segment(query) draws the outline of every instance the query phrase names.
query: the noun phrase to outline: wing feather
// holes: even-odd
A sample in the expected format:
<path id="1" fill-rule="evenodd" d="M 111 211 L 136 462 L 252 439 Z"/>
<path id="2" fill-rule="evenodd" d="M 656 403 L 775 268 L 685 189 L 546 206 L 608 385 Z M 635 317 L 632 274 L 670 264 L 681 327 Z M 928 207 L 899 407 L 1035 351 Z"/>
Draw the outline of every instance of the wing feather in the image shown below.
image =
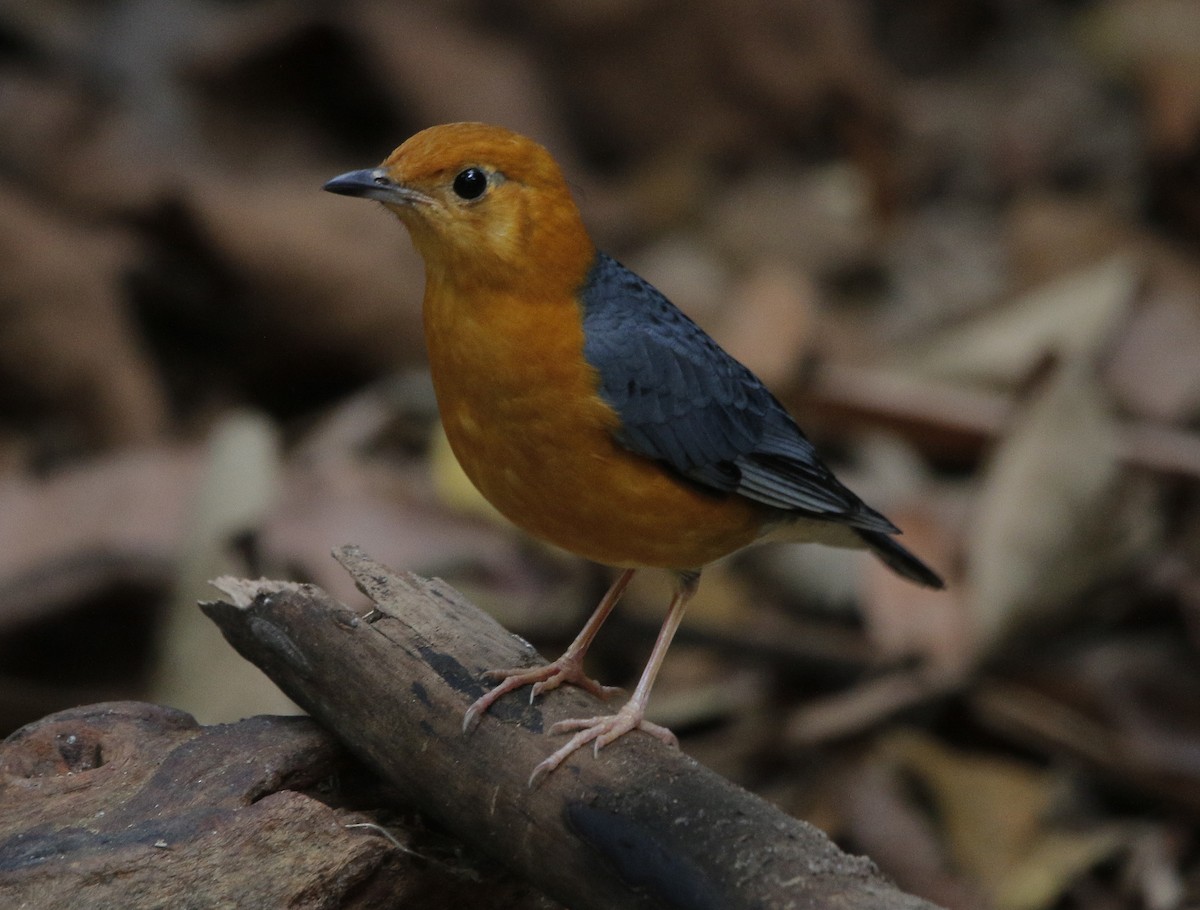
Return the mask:
<path id="1" fill-rule="evenodd" d="M 897 528 L 844 487 L 821 461 L 802 431 L 760 381 L 652 286 L 604 254 L 600 253 L 581 294 L 584 312 L 585 356 L 600 375 L 600 393 L 621 418 L 617 442 L 634 452 L 656 460 L 695 483 L 719 492 L 733 492 L 781 510 L 844 523 L 865 530 L 892 535 Z"/>

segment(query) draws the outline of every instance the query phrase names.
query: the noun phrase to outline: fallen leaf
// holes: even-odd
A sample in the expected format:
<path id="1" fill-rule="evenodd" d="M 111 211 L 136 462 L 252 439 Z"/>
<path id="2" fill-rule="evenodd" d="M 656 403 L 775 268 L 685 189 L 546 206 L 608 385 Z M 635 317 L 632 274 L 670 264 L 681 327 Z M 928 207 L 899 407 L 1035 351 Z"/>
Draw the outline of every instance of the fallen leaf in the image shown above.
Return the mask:
<path id="1" fill-rule="evenodd" d="M 1195 360 L 1200 346 L 1200 279 L 1190 274 L 1155 275 L 1140 305 L 1131 312 L 1105 371 L 1106 384 L 1117 401 L 1136 414 L 1172 424 L 1189 424 L 1200 412 L 1200 370 Z"/>
<path id="2" fill-rule="evenodd" d="M 963 874 L 983 886 L 997 910 L 1043 910 L 1050 907 L 1080 875 L 1116 854 L 1127 843 L 1126 831 L 1115 823 L 1068 828 L 1057 825 L 1053 818 L 1062 794 L 1062 778 L 1058 772 L 1041 770 L 1015 760 L 961 753 L 919 733 L 900 732 L 885 740 L 879 747 L 884 760 L 903 770 L 929 798 L 943 834 L 945 847 Z"/>
<path id="3" fill-rule="evenodd" d="M 165 585 L 173 577 L 183 550 L 187 512 L 200 477 L 200 461 L 195 449 L 184 447 L 130 449 L 73 465 L 46 479 L 31 480 L 11 475 L 0 480 L 0 603 L 0 628 L 27 622 L 76 604 L 105 583 L 106 578 L 133 569 L 144 577 L 154 575 Z"/>
<path id="4" fill-rule="evenodd" d="M 816 302 L 818 293 L 811 280 L 800 270 L 781 262 L 761 259 L 732 290 L 720 324 L 714 327 L 713 335 L 730 354 L 745 364 L 771 388 L 781 388 L 793 378 L 804 356 L 811 348 L 816 328 Z"/>
<path id="5" fill-rule="evenodd" d="M 109 226 L 99 229 L 60 216 L 10 185 L 0 183 L 0 354 L 0 381 L 7 407 L 36 408 L 44 421 L 62 415 L 78 426 L 72 428 L 93 447 L 143 443 L 153 440 L 167 423 L 166 405 L 156 370 L 147 357 L 123 296 L 123 274 L 135 256 L 130 236 Z"/>
<path id="6" fill-rule="evenodd" d="M 1061 364 L 1016 419 L 1011 430 L 994 451 L 985 470 L 973 524 L 966 543 L 969 604 L 973 629 L 982 648 L 990 647 L 1029 620 L 1061 612 L 1075 596 L 1102 577 L 1112 574 L 1131 551 L 1132 523 L 1118 508 L 1121 476 L 1119 438 L 1110 407 L 1088 364 L 1075 359 Z"/>
<path id="7" fill-rule="evenodd" d="M 204 722 L 225 722 L 260 713 L 300 713 L 297 709 L 259 669 L 231 649 L 217 628 L 196 606 L 198 601 L 212 599 L 208 580 L 245 568 L 231 556 L 231 544 L 237 536 L 258 529 L 280 494 L 281 456 L 277 430 L 268 418 L 252 412 L 231 412 L 211 430 L 204 473 L 189 506 L 186 541 L 177 584 L 160 629 L 155 679 L 151 683 L 151 701 L 180 707 Z"/>
<path id="8" fill-rule="evenodd" d="M 960 326 L 946 329 L 926 345 L 919 345 L 897 359 L 916 375 L 1012 387 L 1024 380 L 1038 363 L 1051 353 L 1065 359 L 1095 354 L 1103 347 L 1133 301 L 1141 273 L 1136 263 L 1129 255 L 1116 255 L 1099 263 L 1049 282 L 1000 308 L 991 309 Z"/>

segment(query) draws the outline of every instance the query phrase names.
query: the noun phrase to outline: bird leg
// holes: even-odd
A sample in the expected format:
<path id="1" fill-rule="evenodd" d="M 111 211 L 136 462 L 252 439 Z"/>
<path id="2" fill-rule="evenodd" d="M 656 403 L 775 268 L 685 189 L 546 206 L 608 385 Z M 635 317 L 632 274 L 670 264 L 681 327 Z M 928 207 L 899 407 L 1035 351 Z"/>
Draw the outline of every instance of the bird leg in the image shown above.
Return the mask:
<path id="1" fill-rule="evenodd" d="M 632 697 L 616 714 L 565 720 L 554 724 L 548 732 L 554 734 L 578 731 L 568 742 L 534 768 L 528 786 L 534 786 L 580 748 L 592 741 L 594 755 L 598 755 L 599 750 L 632 730 L 641 730 L 672 746 L 678 745 L 675 735 L 665 727 L 646 720 L 644 716 L 651 689 L 673 638 L 681 622 L 686 606 L 698 587 L 699 572 L 679 572 L 679 583 L 648 661 Z"/>
<path id="2" fill-rule="evenodd" d="M 502 680 L 499 684 L 471 705 L 464 716 L 463 730 L 468 733 L 477 726 L 483 714 L 502 696 L 523 686 L 532 684 L 530 700 L 565 683 L 576 685 L 603 699 L 619 691 L 617 687 L 603 686 L 583 673 L 582 661 L 597 633 L 619 600 L 634 575 L 635 569 L 625 569 L 615 581 L 573 642 L 561 656 L 551 663 L 531 668 L 515 668 L 489 671 L 485 674 L 488 678 Z"/>

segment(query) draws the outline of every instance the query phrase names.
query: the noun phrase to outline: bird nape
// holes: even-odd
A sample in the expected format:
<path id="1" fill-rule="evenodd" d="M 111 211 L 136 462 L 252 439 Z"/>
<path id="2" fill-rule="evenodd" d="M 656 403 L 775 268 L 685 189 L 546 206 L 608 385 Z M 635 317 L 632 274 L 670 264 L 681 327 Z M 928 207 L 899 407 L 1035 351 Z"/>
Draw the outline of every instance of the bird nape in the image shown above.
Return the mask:
<path id="1" fill-rule="evenodd" d="M 541 145 L 509 130 L 476 122 L 434 126 L 408 139 L 378 167 L 345 173 L 324 184 L 330 192 L 379 201 L 404 223 L 425 263 L 424 325 L 431 372 L 446 436 L 467 477 L 500 512 L 528 532 L 574 553 L 623 570 L 572 644 L 557 660 L 544 666 L 490 671 L 500 683 L 468 708 L 463 728 L 470 731 L 498 698 L 529 684 L 532 698 L 568 682 L 605 698 L 614 691 L 587 677 L 581 665 L 588 648 L 638 568 L 673 570 L 677 586 L 650 658 L 631 698 L 614 714 L 562 721 L 549 732 L 575 734 L 532 771 L 532 785 L 589 742 L 597 750 L 634 729 L 674 744 L 672 733 L 644 718 L 650 690 L 705 564 L 766 539 L 869 549 L 896 573 L 927 587 L 942 588 L 941 578 L 894 539 L 899 530 L 836 479 L 788 413 L 759 380 L 651 285 L 594 247 L 557 163 Z"/>

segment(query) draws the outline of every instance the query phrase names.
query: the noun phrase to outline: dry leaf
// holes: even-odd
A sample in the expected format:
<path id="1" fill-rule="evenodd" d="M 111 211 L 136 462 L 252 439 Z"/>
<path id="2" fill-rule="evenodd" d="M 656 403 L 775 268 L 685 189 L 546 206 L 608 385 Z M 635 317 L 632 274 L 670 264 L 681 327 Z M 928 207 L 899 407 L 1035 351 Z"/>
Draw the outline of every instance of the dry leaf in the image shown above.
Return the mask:
<path id="1" fill-rule="evenodd" d="M 344 358 L 348 366 L 370 374 L 425 360 L 419 314 L 425 269 L 401 228 L 388 213 L 348 204 L 345 200 L 320 191 L 320 185 L 334 173 L 293 171 L 285 179 L 232 181 L 212 178 L 193 180 L 190 203 L 219 260 L 233 269 L 244 286 L 247 309 L 238 317 L 270 340 L 253 351 L 260 360 L 275 357 L 288 362 L 286 367 L 318 365 L 328 359 Z"/>
<path id="2" fill-rule="evenodd" d="M 1116 399 L 1136 414 L 1170 423 L 1188 423 L 1200 413 L 1200 366 L 1197 362 L 1197 353 L 1200 349 L 1200 282 L 1182 275 L 1160 278 L 1148 292 L 1144 301 L 1130 316 L 1107 368 L 1105 378 Z"/>
<path id="3" fill-rule="evenodd" d="M 381 75 L 383 85 L 396 91 L 395 106 L 423 125 L 450 121 L 475 120 L 499 124 L 534 137 L 554 150 L 561 163 L 567 164 L 572 145 L 563 135 L 558 122 L 541 102 L 545 94 L 544 75 L 531 59 L 501 33 L 475 27 L 475 23 L 438 4 L 400 4 L 362 1 L 351 5 L 343 26 L 353 34 L 368 60 Z M 404 41 L 394 40 L 397 35 L 406 36 Z"/>
<path id="4" fill-rule="evenodd" d="M 853 780 L 834 791 L 838 800 L 831 818 L 818 820 L 823 830 L 830 830 L 835 819 L 843 817 L 847 834 L 878 863 L 883 871 L 903 888 L 953 910 L 993 910 L 978 884 L 967 880 L 954 869 L 936 822 L 925 807 L 915 805 L 905 776 L 889 763 L 868 760 L 853 769 Z"/>
<path id="5" fill-rule="evenodd" d="M 977 515 L 968 544 L 968 570 L 974 626 L 980 642 L 993 642 L 1035 609 L 1054 608 L 1092 579 L 1093 554 L 1084 548 L 1085 535 L 1094 522 L 1101 521 L 1118 474 L 1115 433 L 1107 407 L 1085 368 L 1077 363 L 1064 365 L 1048 382 L 992 457 L 979 498 Z"/>
<path id="6" fill-rule="evenodd" d="M 959 869 L 986 890 L 997 910 L 1042 910 L 1053 906 L 1062 893 L 1083 873 L 1114 855 L 1127 842 L 1123 828 L 1111 823 L 1069 830 L 1055 826 L 1053 816 L 1062 788 L 1057 772 L 1037 770 L 1012 760 L 964 754 L 948 748 L 934 740 L 915 733 L 898 733 L 880 745 L 881 754 L 916 782 L 931 801 L 935 816 L 941 823 L 945 844 Z"/>
<path id="7" fill-rule="evenodd" d="M 181 708 L 206 723 L 233 721 L 256 713 L 295 713 L 299 711 L 257 667 L 241 658 L 224 639 L 219 630 L 195 607 L 198 601 L 212 598 L 208 579 L 245 570 L 243 566 L 231 559 L 229 548 L 234 537 L 258 528 L 278 495 L 281 465 L 277 431 L 271 422 L 259 414 L 231 412 L 211 431 L 204 475 L 190 507 L 186 547 L 178 584 L 159 634 L 157 673 L 151 687 L 151 700 Z"/>
<path id="8" fill-rule="evenodd" d="M 1151 144 L 1159 151 L 1182 153 L 1193 147 L 1200 106 L 1200 9 L 1193 0 L 1112 0 L 1097 6 L 1085 20 L 1086 30 L 1082 33 L 1090 50 L 1112 66 L 1130 70 L 1147 96 L 1146 126 Z"/>
<path id="9" fill-rule="evenodd" d="M 862 260 L 875 235 L 869 185 L 861 171 L 846 163 L 809 170 L 791 169 L 756 172 L 747 179 L 727 187 L 724 193 L 713 201 L 706 215 L 713 246 L 736 260 L 755 261 L 763 257 L 793 264 L 806 272 L 837 269 Z"/>
<path id="10" fill-rule="evenodd" d="M 986 311 L 964 325 L 943 331 L 929 343 L 899 358 L 914 374 L 1012 387 L 1026 378 L 1037 363 L 1051 353 L 1066 358 L 1094 354 L 1102 348 L 1131 304 L 1137 288 L 1140 270 L 1128 255 L 1118 255 L 1044 285 L 1000 308 Z"/>
<path id="11" fill-rule="evenodd" d="M 800 270 L 780 262 L 761 259 L 733 290 L 720 324 L 714 328 L 713 334 L 725 349 L 759 376 L 769 388 L 780 389 L 794 377 L 804 355 L 811 347 L 815 331 L 817 290 L 810 279 Z"/>
<path id="12" fill-rule="evenodd" d="M 1034 397 L 990 459 L 967 544 L 972 624 L 982 646 L 991 645 L 1027 619 L 1061 610 L 1076 595 L 1117 567 L 1126 530 L 1115 506 L 1120 472 L 1117 427 L 1089 366 L 1077 360 L 1063 363 Z"/>
<path id="13" fill-rule="evenodd" d="M 30 621 L 49 610 L 75 604 L 89 590 L 63 589 L 62 582 L 82 563 L 111 566 L 136 565 L 142 573 L 160 572 L 166 582 L 181 555 L 188 508 L 199 478 L 200 466 L 195 450 L 165 447 L 153 449 L 131 449 L 72 466 L 43 481 L 9 477 L 0 482 L 0 541 L 0 627 Z M 81 580 L 91 587 L 104 584 L 104 572 L 86 572 Z M 28 579 L 44 579 L 39 585 L 29 584 Z"/>
<path id="14" fill-rule="evenodd" d="M 129 237 L 109 226 L 99 230 L 54 213 L 9 185 L 0 184 L 0 365 L 0 379 L 10 395 L 40 409 L 45 419 L 63 413 L 78 423 L 92 446 L 145 443 L 155 438 L 166 422 L 166 406 L 155 370 L 145 355 L 122 294 L 122 277 L 134 257 Z"/>

